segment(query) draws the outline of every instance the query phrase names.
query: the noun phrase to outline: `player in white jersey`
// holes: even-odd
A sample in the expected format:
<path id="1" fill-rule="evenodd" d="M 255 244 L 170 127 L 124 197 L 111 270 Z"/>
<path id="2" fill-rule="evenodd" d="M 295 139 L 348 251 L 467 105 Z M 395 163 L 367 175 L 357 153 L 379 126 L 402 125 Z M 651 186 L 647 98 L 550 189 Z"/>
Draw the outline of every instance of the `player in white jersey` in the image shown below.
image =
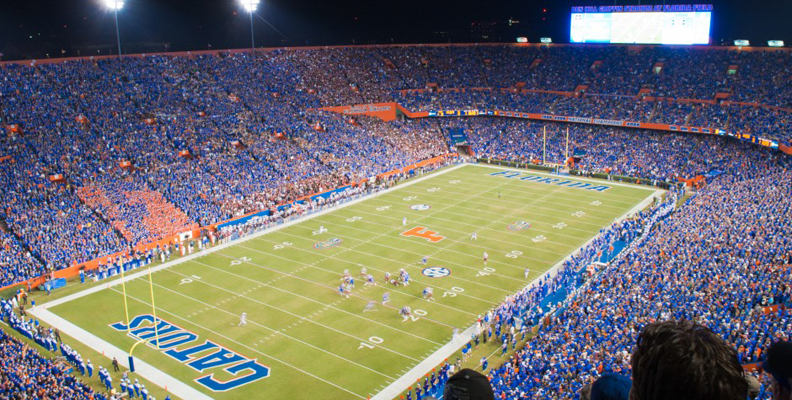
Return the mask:
<path id="1" fill-rule="evenodd" d="M 365 267 L 361 267 L 360 273 L 360 277 L 364 279 L 367 277 L 367 268 Z"/>
<path id="2" fill-rule="evenodd" d="M 477 232 L 473 232 L 470 239 L 476 241 L 477 241 Z"/>
<path id="3" fill-rule="evenodd" d="M 530 273 L 530 268 L 526 268 L 524 272 L 525 279 L 527 279 Z"/>
<path id="4" fill-rule="evenodd" d="M 390 294 L 389 292 L 385 292 L 382 297 L 382 305 L 385 305 L 390 302 Z"/>
<path id="5" fill-rule="evenodd" d="M 427 265 L 428 261 L 428 256 L 424 256 L 422 260 L 423 264 L 426 265 Z"/>
<path id="6" fill-rule="evenodd" d="M 369 274 L 365 277 L 364 287 L 365 286 L 376 286 L 376 283 L 374 278 L 373 275 Z"/>
<path id="7" fill-rule="evenodd" d="M 391 282 L 391 274 L 389 272 L 385 272 L 384 275 L 384 280 L 386 284 L 392 283 Z"/>
<path id="8" fill-rule="evenodd" d="M 365 307 L 363 311 L 363 312 L 376 311 L 377 311 L 376 306 L 377 303 L 374 301 L 369 301 Z"/>
<path id="9" fill-rule="evenodd" d="M 399 313 L 403 318 L 403 322 L 409 319 L 411 316 L 412 315 L 411 310 L 409 306 L 404 306 L 399 312 Z"/>
<path id="10" fill-rule="evenodd" d="M 424 300 L 425 299 L 428 301 L 434 301 L 433 296 L 433 289 L 430 287 L 426 287 L 423 291 Z"/>
<path id="11" fill-rule="evenodd" d="M 488 255 L 486 251 L 483 254 L 483 261 L 484 265 L 487 265 L 488 259 Z"/>
<path id="12" fill-rule="evenodd" d="M 246 312 L 243 312 L 240 317 L 240 321 L 238 325 L 238 327 L 241 327 L 246 325 L 246 319 L 247 315 Z"/>
<path id="13" fill-rule="evenodd" d="M 406 226 L 407 224 L 407 217 L 405 216 L 402 221 L 403 226 Z"/>

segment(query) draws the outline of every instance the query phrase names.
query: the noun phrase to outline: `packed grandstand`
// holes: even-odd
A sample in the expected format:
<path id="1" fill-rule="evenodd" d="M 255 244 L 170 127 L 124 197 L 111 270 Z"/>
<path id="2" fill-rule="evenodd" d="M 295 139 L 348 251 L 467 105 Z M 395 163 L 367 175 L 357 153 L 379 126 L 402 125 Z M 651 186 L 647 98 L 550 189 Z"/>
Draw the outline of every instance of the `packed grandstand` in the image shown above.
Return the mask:
<path id="1" fill-rule="evenodd" d="M 578 173 L 671 188 L 666 200 L 627 223 L 617 222 L 604 231 L 633 244 L 592 280 L 583 280 L 580 273 L 597 255 L 591 250 L 567 261 L 558 275 L 512 296 L 490 313 L 492 331 L 505 332 L 518 315 L 534 323 L 539 333 L 523 337 L 512 359 L 487 371 L 497 398 L 573 399 L 593 379 L 607 373 L 629 374 L 629 358 L 641 328 L 653 320 L 690 319 L 711 328 L 736 350 L 741 365 L 759 364 L 772 343 L 791 339 L 792 329 L 789 307 L 792 300 L 792 165 L 787 151 L 792 143 L 792 52 L 689 47 L 456 45 L 347 47 L 86 59 L 49 63 L 6 63 L 0 67 L 0 185 L 0 287 L 8 287 L 97 259 L 100 266 L 123 260 L 151 258 L 153 250 L 140 246 L 187 231 L 206 229 L 229 220 L 403 168 L 434 157 L 458 152 L 448 133 L 463 131 L 469 148 L 459 154 L 470 159 L 528 164 L 551 160 Z M 0 396 L 105 398 L 14 337 L 1 332 Z M 497 110 L 706 128 L 733 134 L 719 135 L 508 118 L 496 115 L 410 118 L 404 115 L 392 121 L 332 112 L 321 108 L 376 103 L 396 103 L 410 113 L 449 110 Z M 46 347 L 54 335 L 18 320 L 10 300 L 3 303 L 3 314 L 12 326 Z M 743 134 L 775 142 L 774 149 L 740 138 Z M 553 300 L 554 315 L 545 318 L 549 295 L 566 294 Z M 685 182 L 704 176 L 683 196 Z M 759 399 L 771 398 L 763 384 Z M 428 395 L 420 386 L 414 398 Z M 244 226 L 224 235 L 239 235 Z M 69 359 L 78 369 L 82 359 Z"/>

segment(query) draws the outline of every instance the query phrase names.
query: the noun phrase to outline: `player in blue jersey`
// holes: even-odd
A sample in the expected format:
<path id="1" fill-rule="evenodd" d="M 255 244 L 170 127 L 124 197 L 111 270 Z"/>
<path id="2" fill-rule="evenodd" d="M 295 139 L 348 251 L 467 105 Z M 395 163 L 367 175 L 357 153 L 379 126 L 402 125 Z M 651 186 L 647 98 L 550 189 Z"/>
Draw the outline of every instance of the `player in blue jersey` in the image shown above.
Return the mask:
<path id="1" fill-rule="evenodd" d="M 390 294 L 389 292 L 385 292 L 382 297 L 382 305 L 385 305 L 390 302 Z"/>
<path id="2" fill-rule="evenodd" d="M 399 312 L 399 313 L 403 318 L 403 322 L 408 320 L 413 315 L 409 306 L 404 306 Z"/>
<path id="3" fill-rule="evenodd" d="M 348 287 L 344 284 L 342 283 L 338 288 L 338 292 L 340 296 L 344 297 L 349 298 L 349 294 Z"/>
<path id="4" fill-rule="evenodd" d="M 482 371 L 486 371 L 486 370 L 488 366 L 488 361 L 486 357 L 482 357 L 481 361 Z"/>
<path id="5" fill-rule="evenodd" d="M 428 256 L 424 256 L 422 260 L 423 264 L 426 265 L 427 265 L 428 261 Z"/>
<path id="6" fill-rule="evenodd" d="M 364 287 L 365 286 L 376 286 L 376 283 L 374 278 L 373 275 L 369 274 L 368 273 L 365 277 Z"/>
<path id="7" fill-rule="evenodd" d="M 376 311 L 377 311 L 376 306 L 377 303 L 374 301 L 369 301 L 365 307 L 363 311 L 363 312 Z"/>
<path id="8" fill-rule="evenodd" d="M 423 296 L 425 300 L 430 301 L 434 301 L 433 296 L 433 289 L 430 287 L 426 287 L 423 291 Z"/>

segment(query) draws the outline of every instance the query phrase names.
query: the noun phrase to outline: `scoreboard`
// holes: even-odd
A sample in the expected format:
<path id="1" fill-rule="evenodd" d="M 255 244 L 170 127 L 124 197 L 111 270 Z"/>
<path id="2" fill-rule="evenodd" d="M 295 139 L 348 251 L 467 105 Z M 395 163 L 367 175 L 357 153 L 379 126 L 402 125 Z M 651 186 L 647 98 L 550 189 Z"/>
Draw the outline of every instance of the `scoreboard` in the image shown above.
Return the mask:
<path id="1" fill-rule="evenodd" d="M 596 43 L 689 45 L 696 44 L 708 44 L 710 31 L 712 12 L 712 4 L 694 4 L 692 5 L 656 5 L 632 6 L 572 7 L 570 35 L 570 43 Z"/>

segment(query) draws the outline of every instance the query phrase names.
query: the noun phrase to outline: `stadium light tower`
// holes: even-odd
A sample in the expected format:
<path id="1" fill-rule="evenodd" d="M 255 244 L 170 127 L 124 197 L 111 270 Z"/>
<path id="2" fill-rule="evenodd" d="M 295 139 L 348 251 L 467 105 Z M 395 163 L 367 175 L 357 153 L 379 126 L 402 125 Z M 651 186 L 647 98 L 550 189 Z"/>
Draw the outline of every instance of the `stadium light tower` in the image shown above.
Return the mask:
<path id="1" fill-rule="evenodd" d="M 124 0 L 103 0 L 106 7 L 114 12 L 115 22 L 117 37 L 117 41 L 119 58 L 121 57 L 122 53 L 121 54 L 120 34 L 118 22 L 118 12 L 123 8 L 124 4 Z"/>
<path id="2" fill-rule="evenodd" d="M 253 18 L 253 14 L 256 10 L 261 0 L 240 0 L 243 7 L 248 13 L 250 17 L 251 37 L 251 49 L 255 49 L 254 33 Z"/>

